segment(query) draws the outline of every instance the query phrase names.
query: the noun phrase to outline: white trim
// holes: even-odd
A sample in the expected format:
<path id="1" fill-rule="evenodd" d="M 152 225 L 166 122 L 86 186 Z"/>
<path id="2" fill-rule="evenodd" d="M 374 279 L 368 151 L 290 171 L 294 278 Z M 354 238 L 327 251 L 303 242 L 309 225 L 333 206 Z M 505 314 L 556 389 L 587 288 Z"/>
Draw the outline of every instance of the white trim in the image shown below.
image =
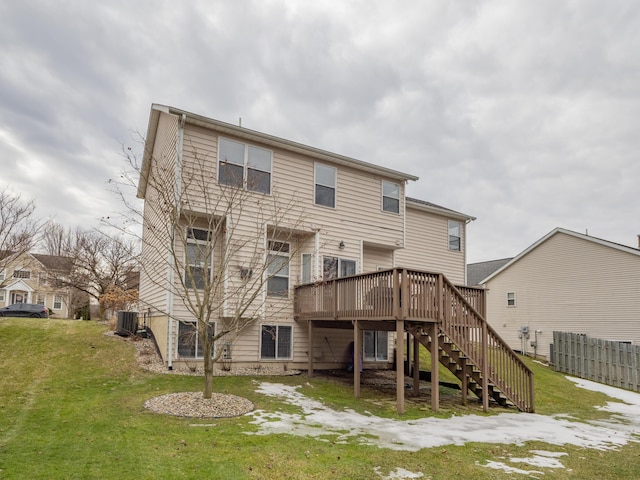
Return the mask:
<path id="1" fill-rule="evenodd" d="M 314 181 L 313 204 L 314 206 L 328 208 L 334 210 L 338 208 L 338 168 L 334 166 L 325 163 L 314 161 Z M 316 203 L 316 185 L 320 185 L 327 188 L 334 188 L 334 205 L 332 206 L 324 205 Z M 317 183 L 317 168 L 319 165 L 328 168 L 333 169 L 334 173 L 334 186 Z"/>
<path id="2" fill-rule="evenodd" d="M 380 208 L 381 212 L 396 215 L 402 214 L 400 206 L 402 197 L 402 185 L 398 182 L 382 179 L 381 180 L 380 187 L 381 197 L 381 201 Z M 384 208 L 384 201 L 385 197 L 388 198 L 394 199 L 398 201 L 398 212 L 386 210 Z M 398 197 L 396 198 L 384 194 L 384 187 L 385 183 L 394 185 L 398 187 Z"/>
<path id="3" fill-rule="evenodd" d="M 266 195 L 272 195 L 273 187 L 273 178 L 274 154 L 273 150 L 242 141 L 240 141 L 221 135 L 217 135 L 217 152 L 216 175 L 216 183 L 220 184 L 220 154 L 221 150 L 220 143 L 221 140 L 241 145 L 243 146 L 243 162 L 242 166 L 243 170 L 242 189 L 251 192 Z M 269 182 L 269 192 L 264 192 L 248 188 L 248 170 L 250 169 L 249 164 L 249 147 L 269 153 L 270 157 Z M 265 170 L 255 169 L 262 172 L 266 172 Z M 235 163 L 232 165 L 241 165 Z"/>
<path id="4" fill-rule="evenodd" d="M 273 362 L 280 361 L 288 361 L 293 360 L 294 356 L 295 325 L 291 324 L 267 323 L 261 323 L 259 328 L 258 349 L 258 360 L 261 361 Z M 272 327 L 276 327 L 276 333 L 274 353 L 274 358 L 263 358 L 262 353 L 262 332 L 264 326 Z M 289 345 L 290 349 L 290 355 L 287 357 L 278 357 L 278 348 L 279 328 L 282 327 L 289 327 L 291 331 L 290 341 Z"/>

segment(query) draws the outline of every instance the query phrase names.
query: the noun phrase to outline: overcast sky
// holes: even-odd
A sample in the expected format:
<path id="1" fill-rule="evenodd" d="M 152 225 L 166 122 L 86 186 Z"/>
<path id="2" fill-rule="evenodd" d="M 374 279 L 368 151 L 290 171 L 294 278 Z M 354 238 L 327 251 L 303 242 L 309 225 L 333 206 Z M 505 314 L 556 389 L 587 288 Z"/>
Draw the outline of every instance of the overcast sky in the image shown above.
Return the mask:
<path id="1" fill-rule="evenodd" d="M 122 169 L 121 145 L 132 145 L 133 131 L 146 132 L 151 103 L 165 104 L 235 124 L 242 116 L 242 126 L 420 176 L 408 185 L 408 195 L 478 217 L 468 228 L 468 262 L 474 262 L 514 256 L 558 226 L 636 247 L 640 226 L 640 3 L 636 0 L 483 0 L 378 1 L 222 0 L 180 1 L 0 0 L 0 186 L 36 201 L 38 215 L 71 226 L 98 226 L 98 219 L 120 209 L 117 199 L 107 191 L 107 181 Z"/>

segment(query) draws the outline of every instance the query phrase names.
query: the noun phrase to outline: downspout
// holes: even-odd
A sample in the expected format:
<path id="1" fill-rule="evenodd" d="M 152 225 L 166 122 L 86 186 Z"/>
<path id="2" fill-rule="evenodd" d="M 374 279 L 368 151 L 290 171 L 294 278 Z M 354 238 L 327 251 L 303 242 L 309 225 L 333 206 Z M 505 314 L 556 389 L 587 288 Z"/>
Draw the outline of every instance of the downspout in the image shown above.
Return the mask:
<path id="1" fill-rule="evenodd" d="M 320 280 L 320 263 L 321 265 L 320 258 L 320 232 L 318 229 L 315 234 L 314 254 L 315 268 L 315 277 L 313 280 L 314 282 Z"/>
<path id="2" fill-rule="evenodd" d="M 467 239 L 467 228 L 468 224 L 472 221 L 471 219 L 467 219 L 464 224 L 464 236 L 463 263 L 463 269 L 464 281 L 464 285 L 467 285 L 467 250 L 468 246 Z"/>
<path id="3" fill-rule="evenodd" d="M 262 320 L 266 318 L 267 289 L 268 280 L 264 277 L 268 277 L 268 267 L 263 269 L 262 294 L 261 316 Z M 263 226 L 263 265 L 268 266 L 268 258 L 269 253 L 268 248 L 268 226 L 266 222 Z"/>
<path id="4" fill-rule="evenodd" d="M 167 291 L 168 326 L 167 349 L 167 363 L 169 371 L 173 369 L 173 358 L 174 310 L 174 293 L 173 293 L 175 278 L 175 272 L 173 267 L 176 265 L 175 260 L 172 256 L 171 251 L 167 253 L 169 266 L 167 279 L 169 287 Z M 176 156 L 176 160 L 174 184 L 174 205 L 176 209 L 176 219 L 180 219 L 180 201 L 182 190 L 183 145 L 184 141 L 184 128 L 186 121 L 186 115 L 182 114 L 179 122 L 177 134 Z M 175 225 L 171 225 L 170 239 L 174 242 L 175 236 Z"/>
<path id="5" fill-rule="evenodd" d="M 406 248 L 406 236 L 407 224 L 406 193 L 406 184 L 407 182 L 405 180 L 404 184 L 403 195 L 403 241 L 402 248 Z M 394 260 L 393 266 L 394 268 L 396 267 L 395 262 L 395 258 Z M 395 250 L 394 248 L 394 252 L 395 254 Z"/>

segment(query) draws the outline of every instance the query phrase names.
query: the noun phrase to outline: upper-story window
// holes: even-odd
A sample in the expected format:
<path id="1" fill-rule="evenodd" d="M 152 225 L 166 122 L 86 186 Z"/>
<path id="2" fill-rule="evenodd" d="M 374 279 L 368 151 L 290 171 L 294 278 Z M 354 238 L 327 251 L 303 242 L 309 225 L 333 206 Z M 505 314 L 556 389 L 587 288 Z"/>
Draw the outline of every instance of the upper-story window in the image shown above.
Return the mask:
<path id="1" fill-rule="evenodd" d="M 457 221 L 449 220 L 448 223 L 448 234 L 449 250 L 454 251 L 461 251 L 462 242 L 461 241 L 461 223 Z"/>
<path id="2" fill-rule="evenodd" d="M 212 236 L 211 231 L 193 228 L 189 228 L 187 232 L 187 236 L 185 266 L 185 277 L 184 281 L 187 288 L 194 289 L 204 289 L 211 277 L 211 272 L 213 257 L 213 246 L 211 240 Z"/>
<path id="3" fill-rule="evenodd" d="M 2 269 L 1 271 L 0 269 L 0 281 L 4 281 L 6 278 L 6 270 Z"/>
<path id="4" fill-rule="evenodd" d="M 290 244 L 286 242 L 272 241 L 268 241 L 268 246 L 269 252 L 267 260 L 267 273 L 268 277 L 267 284 L 267 294 L 270 296 L 288 297 L 289 285 L 289 266 Z"/>
<path id="5" fill-rule="evenodd" d="M 514 292 L 507 292 L 507 306 L 510 307 L 515 307 L 516 305 L 516 293 Z"/>
<path id="6" fill-rule="evenodd" d="M 318 163 L 315 163 L 315 204 L 328 207 L 335 208 L 336 202 L 336 178 L 337 168 Z"/>
<path id="7" fill-rule="evenodd" d="M 399 213 L 400 205 L 400 184 L 382 180 L 382 207 L 383 211 L 394 213 Z"/>
<path id="8" fill-rule="evenodd" d="M 246 189 L 252 191 L 269 194 L 271 190 L 272 155 L 271 151 L 220 137 L 218 151 L 218 180 L 220 184 L 228 185 Z"/>
<path id="9" fill-rule="evenodd" d="M 20 270 L 18 269 L 13 271 L 13 278 L 28 279 L 32 278 L 31 277 L 31 272 L 28 270 Z"/>

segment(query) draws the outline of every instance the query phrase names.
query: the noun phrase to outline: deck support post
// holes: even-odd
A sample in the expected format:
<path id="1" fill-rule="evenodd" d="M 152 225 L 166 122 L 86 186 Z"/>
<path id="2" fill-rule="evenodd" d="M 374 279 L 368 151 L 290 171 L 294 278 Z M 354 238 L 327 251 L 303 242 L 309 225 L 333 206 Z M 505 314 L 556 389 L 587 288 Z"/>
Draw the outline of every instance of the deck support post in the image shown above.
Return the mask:
<path id="1" fill-rule="evenodd" d="M 465 357 L 463 364 L 461 365 L 462 369 L 462 378 L 461 382 L 462 398 L 462 402 L 463 406 L 467 406 L 468 383 L 468 379 L 467 372 L 470 370 Z"/>
<path id="2" fill-rule="evenodd" d="M 482 353 L 481 365 L 482 375 L 482 393 L 483 411 L 488 413 L 489 407 L 488 377 L 488 334 L 487 323 L 483 321 L 482 326 L 482 343 L 481 347 Z"/>
<path id="3" fill-rule="evenodd" d="M 314 374 L 314 331 L 313 320 L 309 320 L 308 325 L 308 370 L 307 374 L 309 378 L 312 378 Z"/>
<path id="4" fill-rule="evenodd" d="M 397 411 L 399 415 L 403 414 L 405 409 L 404 388 L 404 320 L 396 320 L 396 372 L 397 390 Z"/>
<path id="5" fill-rule="evenodd" d="M 354 344 L 353 358 L 354 390 L 354 398 L 360 398 L 360 390 L 361 386 L 360 381 L 360 369 L 361 347 L 361 337 L 357 319 L 353 321 L 354 331 L 354 336 L 353 340 Z"/>
<path id="6" fill-rule="evenodd" d="M 420 370 L 420 352 L 419 350 L 420 344 L 418 336 L 416 334 L 416 330 L 414 330 L 413 339 L 413 390 L 415 395 L 418 396 L 419 394 Z"/>
<path id="7" fill-rule="evenodd" d="M 431 343 L 431 403 L 432 411 L 437 412 L 439 411 L 439 352 L 438 329 L 438 323 L 433 322 L 430 329 Z"/>

